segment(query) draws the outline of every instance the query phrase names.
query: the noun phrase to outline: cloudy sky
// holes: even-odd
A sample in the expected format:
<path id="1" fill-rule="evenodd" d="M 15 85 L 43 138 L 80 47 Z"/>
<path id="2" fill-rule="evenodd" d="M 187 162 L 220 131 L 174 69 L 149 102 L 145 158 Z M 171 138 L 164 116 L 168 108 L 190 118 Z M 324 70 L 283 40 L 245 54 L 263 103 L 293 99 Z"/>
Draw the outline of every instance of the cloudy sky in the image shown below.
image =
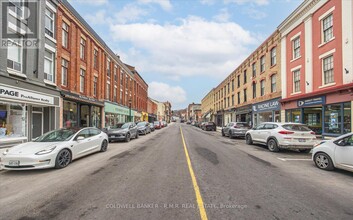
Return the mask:
<path id="1" fill-rule="evenodd" d="M 173 110 L 186 107 L 191 102 L 200 103 L 202 98 L 214 87 L 215 87 L 228 75 L 255 49 L 266 39 L 287 16 L 300 4 L 303 0 L 70 0 L 70 2 L 109 46 L 114 51 L 119 54 L 123 62 L 136 67 L 138 71 L 149 85 L 149 96 L 160 101 L 171 101 Z"/>

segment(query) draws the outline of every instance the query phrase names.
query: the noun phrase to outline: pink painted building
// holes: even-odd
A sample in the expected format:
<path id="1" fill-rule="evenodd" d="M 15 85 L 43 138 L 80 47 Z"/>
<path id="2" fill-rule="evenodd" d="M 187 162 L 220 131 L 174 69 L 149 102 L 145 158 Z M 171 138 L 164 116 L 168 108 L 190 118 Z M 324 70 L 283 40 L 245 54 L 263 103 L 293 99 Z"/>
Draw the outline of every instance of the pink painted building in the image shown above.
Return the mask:
<path id="1" fill-rule="evenodd" d="M 299 122 L 306 124 L 318 134 L 325 136 L 337 136 L 346 133 L 351 132 L 353 128 L 351 121 L 353 117 L 352 105 L 353 105 L 353 29 L 353 1 L 341 0 L 305 0 L 295 11 L 286 18 L 278 28 L 281 34 L 281 63 L 282 83 L 281 116 L 283 121 Z"/>

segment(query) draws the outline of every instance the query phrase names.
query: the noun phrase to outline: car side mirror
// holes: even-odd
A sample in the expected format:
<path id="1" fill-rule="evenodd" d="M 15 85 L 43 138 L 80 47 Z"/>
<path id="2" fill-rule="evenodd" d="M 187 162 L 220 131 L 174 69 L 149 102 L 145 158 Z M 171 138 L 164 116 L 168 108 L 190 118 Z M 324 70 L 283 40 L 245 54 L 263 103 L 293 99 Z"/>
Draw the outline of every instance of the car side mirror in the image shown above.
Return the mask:
<path id="1" fill-rule="evenodd" d="M 336 141 L 335 144 L 341 146 L 346 146 L 346 141 L 342 139 L 343 140 Z"/>
<path id="2" fill-rule="evenodd" d="M 79 138 L 78 136 L 76 140 L 79 141 L 84 140 L 86 138 L 83 136 L 79 136 Z"/>

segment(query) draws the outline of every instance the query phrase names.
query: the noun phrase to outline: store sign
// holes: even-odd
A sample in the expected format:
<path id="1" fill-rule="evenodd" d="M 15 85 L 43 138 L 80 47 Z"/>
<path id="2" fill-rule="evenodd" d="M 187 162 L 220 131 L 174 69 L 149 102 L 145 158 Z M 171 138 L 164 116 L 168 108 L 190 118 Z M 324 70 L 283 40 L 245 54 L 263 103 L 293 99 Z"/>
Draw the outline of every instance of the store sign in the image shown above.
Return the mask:
<path id="1" fill-rule="evenodd" d="M 258 103 L 253 105 L 252 108 L 252 109 L 254 113 L 259 112 L 272 111 L 276 110 L 280 110 L 279 98 L 277 99 L 275 99 L 264 102 Z"/>
<path id="2" fill-rule="evenodd" d="M 303 107 L 317 105 L 322 105 L 326 103 L 326 99 L 325 96 L 321 96 L 321 97 L 312 98 L 308 99 L 305 99 L 297 101 L 298 108 L 299 107 Z"/>
<path id="3" fill-rule="evenodd" d="M 61 92 L 64 97 L 68 99 L 72 99 L 78 101 L 85 102 L 98 105 L 101 106 L 103 106 L 103 102 L 99 101 L 96 99 L 80 95 L 72 93 L 61 91 L 63 92 Z"/>
<path id="4" fill-rule="evenodd" d="M 49 96 L 31 92 L 17 89 L 0 85 L 0 97 L 18 100 L 26 102 L 34 102 L 44 104 L 54 104 L 54 97 Z"/>
<path id="5" fill-rule="evenodd" d="M 113 113 L 118 114 L 125 115 L 129 115 L 130 111 L 128 108 L 126 108 L 116 105 L 106 102 L 105 103 L 105 112 Z M 131 115 L 132 117 L 135 113 L 135 111 L 131 110 Z"/>
<path id="6" fill-rule="evenodd" d="M 236 114 L 245 114 L 250 113 L 252 109 L 251 106 L 252 105 L 248 105 L 246 106 L 240 107 L 235 109 Z"/>

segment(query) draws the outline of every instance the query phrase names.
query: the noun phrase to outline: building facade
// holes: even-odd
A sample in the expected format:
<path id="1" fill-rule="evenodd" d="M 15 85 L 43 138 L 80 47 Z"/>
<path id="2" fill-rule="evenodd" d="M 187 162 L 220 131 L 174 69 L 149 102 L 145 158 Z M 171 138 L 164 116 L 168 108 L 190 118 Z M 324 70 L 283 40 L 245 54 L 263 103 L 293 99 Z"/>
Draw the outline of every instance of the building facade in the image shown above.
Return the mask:
<path id="1" fill-rule="evenodd" d="M 19 143 L 29 141 L 41 135 L 46 132 L 59 127 L 60 93 L 56 86 L 55 70 L 56 60 L 56 43 L 57 35 L 54 28 L 56 24 L 58 1 L 54 0 L 48 0 L 44 1 L 33 1 L 26 4 L 22 1 L 15 2 L 7 1 L 0 2 L 2 9 L 6 8 L 7 16 L 0 16 L 0 30 L 7 30 L 7 33 L 2 33 L 0 37 L 1 44 L 0 55 L 0 147 L 9 146 Z"/>
<path id="2" fill-rule="evenodd" d="M 171 103 L 169 101 L 165 101 L 167 102 L 164 102 L 165 108 L 165 118 L 166 122 L 170 123 L 171 121 L 172 116 L 172 112 L 171 107 L 172 109 Z"/>
<path id="3" fill-rule="evenodd" d="M 202 120 L 201 113 L 201 104 L 197 104 L 194 103 L 190 104 L 189 103 L 187 110 L 187 120 L 194 121 L 200 121 Z"/>
<path id="4" fill-rule="evenodd" d="M 307 124 L 310 128 L 318 134 L 324 136 L 337 136 L 346 133 L 351 132 L 353 128 L 351 123 L 352 115 L 353 87 L 353 48 L 352 44 L 353 34 L 353 28 L 352 24 L 353 16 L 353 2 L 344 0 L 331 0 L 311 1 L 305 0 L 279 27 L 281 34 L 282 53 L 283 55 L 281 60 L 283 73 L 282 78 L 282 120 Z"/>
<path id="5" fill-rule="evenodd" d="M 156 103 L 152 101 L 152 100 L 149 96 L 148 98 L 147 105 L 148 121 L 148 122 L 153 123 L 155 121 L 157 121 L 158 108 Z"/>
<path id="6" fill-rule="evenodd" d="M 208 122 L 209 121 L 214 121 L 213 115 L 214 105 L 214 98 L 215 100 L 214 93 L 215 89 L 212 89 L 201 101 L 201 113 L 202 121 Z"/>

